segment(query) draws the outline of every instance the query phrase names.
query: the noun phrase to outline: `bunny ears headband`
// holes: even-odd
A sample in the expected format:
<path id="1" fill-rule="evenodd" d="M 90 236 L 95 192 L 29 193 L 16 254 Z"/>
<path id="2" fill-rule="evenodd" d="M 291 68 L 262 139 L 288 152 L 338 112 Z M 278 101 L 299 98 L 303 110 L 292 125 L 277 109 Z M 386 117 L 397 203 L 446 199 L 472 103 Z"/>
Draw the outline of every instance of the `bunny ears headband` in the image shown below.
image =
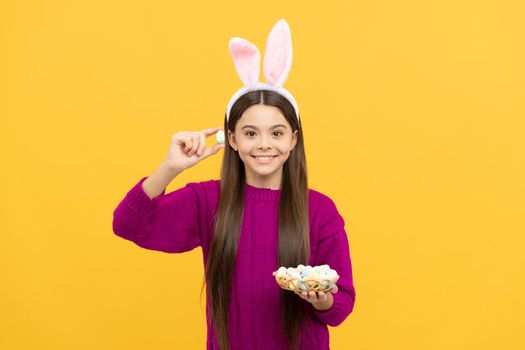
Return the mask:
<path id="1" fill-rule="evenodd" d="M 286 80 L 291 67 L 292 57 L 292 50 L 290 28 L 288 24 L 284 19 L 279 19 L 268 35 L 265 51 L 264 60 L 264 74 L 266 79 L 265 83 L 259 82 L 260 66 L 260 53 L 257 47 L 249 41 L 239 37 L 234 37 L 229 40 L 229 50 L 232 56 L 236 70 L 244 86 L 235 92 L 228 103 L 226 119 L 229 120 L 230 112 L 231 108 L 237 99 L 249 91 L 266 89 L 278 92 L 290 101 L 294 108 L 298 119 L 299 119 L 299 113 L 297 104 L 291 93 L 282 86 Z"/>

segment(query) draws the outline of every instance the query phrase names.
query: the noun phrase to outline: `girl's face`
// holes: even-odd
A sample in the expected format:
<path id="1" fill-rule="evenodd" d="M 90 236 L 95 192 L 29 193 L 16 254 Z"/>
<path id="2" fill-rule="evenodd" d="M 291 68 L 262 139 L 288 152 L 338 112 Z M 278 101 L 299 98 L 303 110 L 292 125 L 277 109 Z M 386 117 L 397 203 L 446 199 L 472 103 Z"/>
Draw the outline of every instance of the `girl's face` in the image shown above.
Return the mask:
<path id="1" fill-rule="evenodd" d="M 297 130 L 293 132 L 291 127 L 281 112 L 277 107 L 259 104 L 248 107 L 243 114 L 237 123 L 235 129 L 235 133 L 228 132 L 228 138 L 230 146 L 237 151 L 245 166 L 246 174 L 246 183 L 256 187 L 279 189 L 281 184 L 282 170 L 283 165 L 289 157 L 290 152 L 295 146 L 297 142 Z M 256 156 L 263 156 L 271 158 L 256 158 Z"/>

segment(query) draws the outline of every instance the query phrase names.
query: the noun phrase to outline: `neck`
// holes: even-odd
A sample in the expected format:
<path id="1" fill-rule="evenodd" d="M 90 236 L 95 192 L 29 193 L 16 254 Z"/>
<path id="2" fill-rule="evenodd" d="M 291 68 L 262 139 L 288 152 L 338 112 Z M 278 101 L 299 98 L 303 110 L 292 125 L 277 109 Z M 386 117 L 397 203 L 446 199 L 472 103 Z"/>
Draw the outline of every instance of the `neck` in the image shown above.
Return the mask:
<path id="1" fill-rule="evenodd" d="M 251 176 L 247 175 L 245 180 L 246 184 L 254 187 L 270 189 L 278 190 L 281 189 L 281 185 L 282 171 L 276 176 L 261 176 L 257 174 L 251 174 Z"/>

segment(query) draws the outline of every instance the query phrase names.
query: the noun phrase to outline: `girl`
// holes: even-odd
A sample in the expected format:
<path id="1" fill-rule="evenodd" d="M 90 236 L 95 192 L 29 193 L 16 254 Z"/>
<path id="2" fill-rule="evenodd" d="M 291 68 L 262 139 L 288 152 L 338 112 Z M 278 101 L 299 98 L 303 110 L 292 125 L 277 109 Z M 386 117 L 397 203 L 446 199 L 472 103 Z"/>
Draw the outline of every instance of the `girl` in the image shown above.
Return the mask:
<path id="1" fill-rule="evenodd" d="M 295 100 L 282 86 L 290 66 L 289 56 L 282 57 L 287 63 L 270 68 L 270 53 L 287 40 L 275 40 L 278 34 L 289 40 L 289 30 L 285 20 L 279 20 L 268 38 L 265 60 L 266 84 L 258 83 L 258 70 L 252 59 L 257 60 L 258 51 L 247 52 L 245 39 L 235 38 L 230 41 L 230 49 L 235 60 L 237 71 L 246 84 L 230 100 L 224 122 L 224 129 L 227 133 L 227 143 L 206 147 L 206 138 L 217 133 L 221 128 L 217 127 L 195 132 L 185 131 L 174 134 L 167 158 L 151 176 L 142 178 L 126 195 L 114 212 L 113 229 L 115 234 L 144 248 L 172 253 L 182 253 L 201 246 L 203 254 L 206 290 L 207 349 L 329 349 L 329 334 L 327 326 L 335 327 L 342 323 L 353 310 L 356 294 L 354 289 L 348 239 L 344 228 L 345 222 L 331 199 L 320 192 L 308 188 L 303 133 Z M 300 264 L 313 266 L 327 264 L 339 274 L 338 286 L 329 292 L 292 292 L 280 288 L 271 274 L 281 266 L 294 267 Z M 168 194 L 164 190 L 177 175 L 224 148 L 220 180 L 193 182 Z"/>

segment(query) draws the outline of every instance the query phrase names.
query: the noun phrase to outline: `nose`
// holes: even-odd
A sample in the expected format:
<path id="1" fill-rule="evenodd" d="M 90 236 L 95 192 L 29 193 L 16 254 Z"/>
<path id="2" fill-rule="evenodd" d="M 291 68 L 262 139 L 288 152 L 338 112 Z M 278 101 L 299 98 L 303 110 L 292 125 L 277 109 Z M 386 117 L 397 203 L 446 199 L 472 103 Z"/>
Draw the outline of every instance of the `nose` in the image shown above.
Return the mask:
<path id="1" fill-rule="evenodd" d="M 260 145 L 259 144 L 258 149 L 261 150 L 271 149 L 271 146 L 266 144 L 266 143 Z"/>
<path id="2" fill-rule="evenodd" d="M 258 149 L 262 149 L 261 150 L 265 149 L 269 149 L 272 147 L 269 144 L 269 143 L 266 137 L 263 136 L 261 140 L 261 142 L 259 146 L 258 145 Z"/>

